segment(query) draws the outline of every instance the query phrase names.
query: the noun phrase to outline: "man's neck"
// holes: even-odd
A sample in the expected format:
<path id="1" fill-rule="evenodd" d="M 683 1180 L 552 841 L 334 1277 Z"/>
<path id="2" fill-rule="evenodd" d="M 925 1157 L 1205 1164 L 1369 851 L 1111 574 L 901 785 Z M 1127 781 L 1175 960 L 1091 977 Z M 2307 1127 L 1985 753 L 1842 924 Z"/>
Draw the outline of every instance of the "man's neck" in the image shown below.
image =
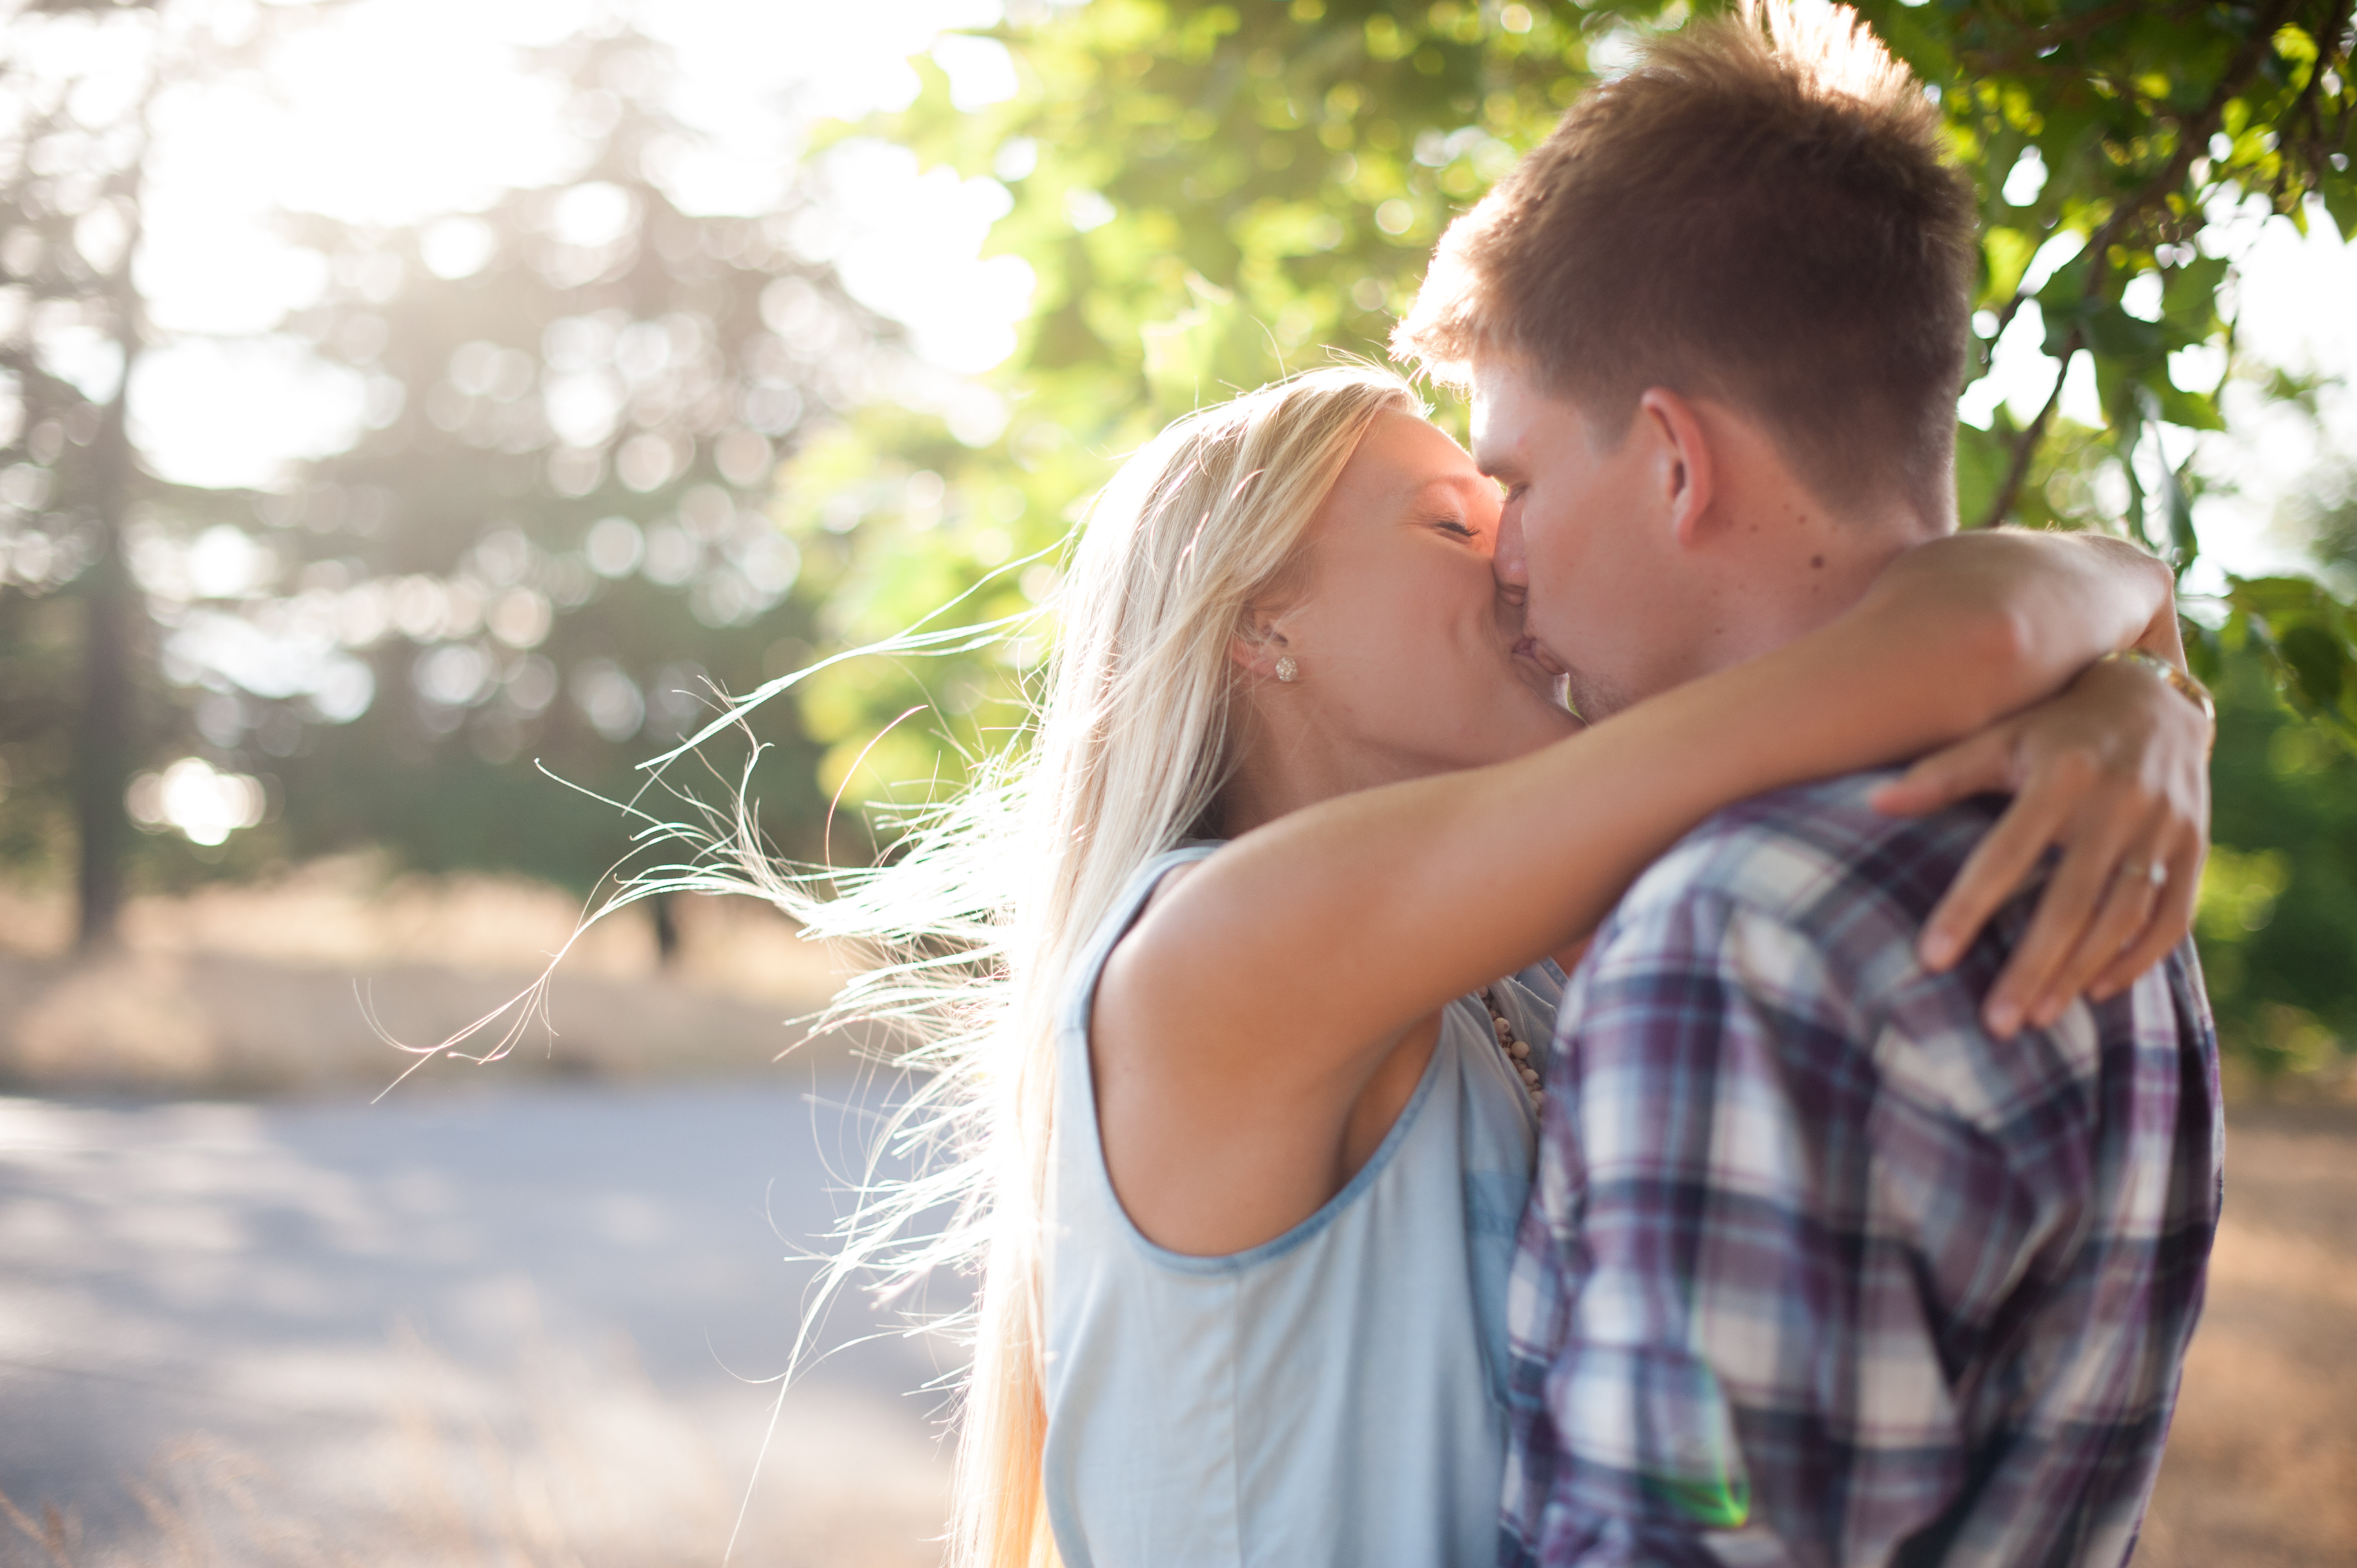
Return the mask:
<path id="1" fill-rule="evenodd" d="M 1880 496 L 1836 509 L 1813 495 L 1789 469 L 1779 465 L 1756 468 L 1740 486 L 1728 486 L 1725 515 L 1717 520 L 1717 537 L 1703 561 L 1716 603 L 1697 656 L 1696 675 L 1750 660 L 1816 630 L 1856 605 L 1877 577 L 1904 551 L 1951 531 L 1953 520 L 1924 517 L 1921 509 L 1896 496 Z"/>
<path id="2" fill-rule="evenodd" d="M 1948 530 L 1896 509 L 1870 517 L 1835 516 L 1788 501 L 1773 502 L 1726 518 L 1722 544 L 1693 584 L 1689 638 L 1682 654 L 1642 691 L 1581 691 L 1575 677 L 1574 703 L 1585 716 L 1595 720 L 1647 695 L 1755 660 L 1821 628 L 1857 604 L 1878 576 L 1903 552 Z"/>
<path id="3" fill-rule="evenodd" d="M 1741 595 L 1727 618 L 1725 633 L 1714 648 L 1712 668 L 1725 668 L 1755 659 L 1819 629 L 1858 603 L 1873 582 L 1901 552 L 1922 541 L 1912 532 L 1887 526 L 1856 529 L 1835 522 L 1822 536 L 1785 553 L 1763 553 L 1746 563 L 1734 586 Z"/>

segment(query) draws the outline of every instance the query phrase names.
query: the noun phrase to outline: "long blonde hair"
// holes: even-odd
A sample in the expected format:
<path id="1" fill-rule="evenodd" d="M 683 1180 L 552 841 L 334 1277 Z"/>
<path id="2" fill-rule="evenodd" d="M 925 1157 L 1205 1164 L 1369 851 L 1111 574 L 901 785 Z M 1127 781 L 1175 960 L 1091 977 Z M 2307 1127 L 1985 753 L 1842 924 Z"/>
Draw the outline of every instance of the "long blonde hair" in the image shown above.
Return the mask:
<path id="1" fill-rule="evenodd" d="M 952 1541 L 956 1568 L 1021 1568 L 1054 1559 L 1042 1506 L 1040 1459 L 1045 1436 L 1039 1270 L 1054 1081 L 1053 1018 L 1074 965 L 1142 865 L 1190 836 L 1218 832 L 1217 800 L 1232 768 L 1237 672 L 1230 653 L 1253 605 L 1297 568 L 1308 523 L 1366 430 L 1386 410 L 1420 411 L 1407 383 L 1386 371 L 1357 366 L 1312 371 L 1176 422 L 1126 464 L 1090 510 L 1059 605 L 1059 639 L 1029 753 L 1017 766 L 1017 822 L 996 852 L 1036 872 L 1014 899 L 1005 930 L 1004 1008 L 969 1075 L 989 1109 L 975 1157 L 990 1211 L 987 1262 L 958 1462 Z"/>
<path id="2" fill-rule="evenodd" d="M 1142 865 L 1189 837 L 1217 834 L 1219 797 L 1233 768 L 1239 673 L 1230 653 L 1255 603 L 1296 582 L 1308 522 L 1367 429 L 1385 412 L 1424 413 L 1409 384 L 1387 370 L 1356 364 L 1308 371 L 1177 421 L 1128 460 L 1090 506 L 1054 606 L 1059 630 L 1041 700 L 1015 744 L 983 764 L 961 795 L 904 820 L 904 834 L 877 866 L 849 871 L 781 865 L 767 854 L 743 790 L 704 832 L 653 822 L 651 836 L 687 848 L 687 859 L 632 876 L 597 915 L 662 891 L 756 892 L 793 916 L 810 937 L 859 950 L 867 961 L 816 1023 L 888 1025 L 910 1044 L 896 1057 L 914 1084 L 878 1144 L 925 1155 L 913 1178 L 870 1184 L 829 1265 L 823 1289 L 873 1271 L 902 1282 L 945 1263 L 983 1269 L 954 1477 L 952 1552 L 953 1568 L 1032 1568 L 1057 1561 L 1041 1491 L 1045 1432 L 1040 1257 L 1055 1076 L 1054 1015 L 1080 957 Z M 850 654 L 972 649 L 1008 628 L 915 633 Z M 671 755 L 677 757 L 800 676 L 764 686 Z"/>

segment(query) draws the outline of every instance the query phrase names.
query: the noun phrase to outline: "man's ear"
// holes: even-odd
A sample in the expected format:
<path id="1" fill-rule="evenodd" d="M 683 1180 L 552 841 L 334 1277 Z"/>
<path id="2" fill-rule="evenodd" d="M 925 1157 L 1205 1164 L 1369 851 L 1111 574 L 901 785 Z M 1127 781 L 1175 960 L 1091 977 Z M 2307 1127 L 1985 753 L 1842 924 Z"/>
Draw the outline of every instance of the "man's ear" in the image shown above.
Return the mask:
<path id="1" fill-rule="evenodd" d="M 1655 465 L 1648 481 L 1658 487 L 1655 497 L 1669 522 L 1674 542 L 1682 549 L 1695 549 L 1717 491 L 1715 456 L 1706 430 L 1687 400 L 1667 388 L 1649 388 L 1640 398 L 1637 417 L 1655 446 Z"/>

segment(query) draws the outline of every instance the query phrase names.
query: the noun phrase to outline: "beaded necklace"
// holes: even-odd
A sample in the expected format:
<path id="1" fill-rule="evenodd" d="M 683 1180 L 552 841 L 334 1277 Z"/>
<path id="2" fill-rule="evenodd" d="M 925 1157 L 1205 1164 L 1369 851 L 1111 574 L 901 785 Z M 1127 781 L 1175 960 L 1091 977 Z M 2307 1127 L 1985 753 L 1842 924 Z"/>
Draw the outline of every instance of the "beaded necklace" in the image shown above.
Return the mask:
<path id="1" fill-rule="evenodd" d="M 1530 1061 L 1531 1048 L 1527 1043 L 1518 1038 L 1494 994 L 1494 988 L 1486 988 L 1479 994 L 1490 1015 L 1497 1040 L 1510 1065 L 1514 1069 L 1535 1107 L 1544 1104 L 1541 1073 Z"/>

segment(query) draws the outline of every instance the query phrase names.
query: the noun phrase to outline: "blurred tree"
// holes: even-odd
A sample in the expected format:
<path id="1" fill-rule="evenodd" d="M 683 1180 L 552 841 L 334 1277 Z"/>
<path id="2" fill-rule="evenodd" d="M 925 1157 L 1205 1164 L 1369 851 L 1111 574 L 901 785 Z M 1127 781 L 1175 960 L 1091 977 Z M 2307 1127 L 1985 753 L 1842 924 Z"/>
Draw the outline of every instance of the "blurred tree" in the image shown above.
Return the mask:
<path id="1" fill-rule="evenodd" d="M 1094 0 L 1084 7 L 1028 9 L 988 36 L 1010 51 L 1022 87 L 1008 102 L 963 113 L 938 71 L 909 112 L 857 128 L 1010 188 L 1012 208 L 993 240 L 1036 269 L 1037 294 L 1019 352 L 997 375 L 1016 412 L 1003 440 L 973 452 L 899 417 L 877 418 L 808 453 L 795 469 L 804 537 L 848 513 L 831 490 L 852 475 L 867 487 L 828 626 L 842 643 L 889 633 L 970 584 L 976 619 L 1046 598 L 1071 506 L 1162 419 L 1341 350 L 1377 358 L 1442 228 L 1541 136 L 1590 81 L 1627 59 L 1638 27 L 1679 22 L 1687 5 L 1446 1 L 1405 7 L 1356 0 Z M 1978 360 L 1961 403 L 1959 499 L 1965 521 L 2105 528 L 2140 540 L 2186 571 L 2200 556 L 2192 523 L 2194 432 L 2220 428 L 2217 392 L 2233 364 L 2235 270 L 2219 226 L 2243 205 L 2357 231 L 2357 178 L 2348 167 L 2357 112 L 2349 0 L 2210 5 L 1867 4 L 1858 9 L 1932 89 L 1983 192 Z M 2323 741 L 2357 745 L 2357 614 L 2319 580 L 2228 578 L 2222 597 L 2189 600 L 2190 652 L 2204 673 L 2270 685 Z M 1018 682 L 1032 639 L 1001 656 L 911 671 L 846 665 L 813 680 L 802 706 L 839 780 L 854 757 L 884 758 L 850 788 L 869 794 L 925 768 L 937 747 L 868 744 L 911 704 L 931 700 L 957 746 L 975 746 Z M 1986 379 L 1999 338 L 2026 339 L 2050 364 L 2044 403 L 2018 422 Z M 946 478 L 906 512 L 868 479 L 886 452 Z M 2063 389 L 2091 371 L 2100 427 L 2065 419 Z M 2237 723 L 2224 745 L 2274 745 Z M 2221 791 L 2240 788 L 2239 758 L 2221 766 Z M 2222 832 L 2242 819 L 2222 798 Z"/>
<path id="2" fill-rule="evenodd" d="M 1046 544 L 1072 498 L 1156 421 L 1337 349 L 1377 356 L 1442 227 L 1544 132 L 1590 79 L 1626 57 L 1637 26 L 1675 22 L 1684 4 L 1381 5 L 1367 0 L 1099 0 L 997 30 L 1021 69 L 1022 92 L 982 113 L 958 112 L 940 74 L 911 110 L 867 128 L 971 175 L 995 174 L 1012 187 L 1014 206 L 994 240 L 1034 266 L 1039 282 L 1021 354 L 1002 373 L 1024 411 L 1001 446 L 969 456 L 941 447 L 964 486 L 995 488 L 1039 472 L 1047 453 L 1077 447 L 1094 458 L 1032 479 L 1026 544 Z M 1985 195 L 1978 383 L 2002 335 L 2026 328 L 2054 363 L 2045 404 L 2020 424 L 1980 386 L 1965 390 L 1959 487 L 1965 518 L 2120 528 L 2188 568 L 2200 553 L 2191 522 L 2190 433 L 2221 425 L 2214 394 L 2232 348 L 2231 261 L 2218 253 L 2212 225 L 2243 201 L 2357 229 L 2357 177 L 2348 167 L 2357 107 L 2347 0 L 2232 5 L 1898 5 L 1867 3 L 1866 16 L 1934 89 Z M 2357 633 L 2345 605 L 2301 581 L 2234 584 L 2196 652 L 2211 668 L 2226 637 L 2251 638 L 2300 710 L 2357 743 Z M 2060 419 L 2063 386 L 2091 365 L 2105 424 L 2089 430 Z M 861 549 L 899 557 L 902 543 L 887 527 L 864 532 Z M 884 577 L 873 630 L 907 607 Z"/>
<path id="3" fill-rule="evenodd" d="M 667 49 L 643 34 L 618 26 L 543 51 L 536 65 L 569 85 L 568 125 L 585 145 L 577 169 L 560 186 L 509 193 L 480 211 L 393 233 L 303 220 L 295 231 L 328 259 L 336 285 L 289 324 L 367 380 L 379 414 L 350 451 L 308 466 L 296 488 L 259 503 L 281 571 L 277 596 L 188 615 L 170 645 L 217 688 L 210 739 L 272 753 L 285 784 L 282 848 L 296 854 L 376 841 L 421 866 L 504 865 L 582 886 L 616 858 L 619 821 L 608 807 L 553 786 L 532 764 L 617 799 L 636 788 L 629 763 L 705 716 L 717 689 L 744 690 L 808 650 L 810 602 L 790 599 L 803 552 L 766 513 L 774 466 L 808 422 L 878 397 L 898 365 L 889 326 L 856 305 L 796 245 L 808 196 L 791 190 L 769 211 L 719 216 L 684 211 L 664 182 L 696 138 L 666 107 L 679 86 Z M 376 695 L 363 718 L 322 709 L 339 693 L 275 692 L 241 671 L 249 627 L 275 619 L 286 629 L 363 658 Z M 817 814 L 810 757 L 780 769 L 789 822 Z M 802 743 L 790 714 L 762 715 L 763 737 L 793 754 Z"/>
<path id="4" fill-rule="evenodd" d="M 2357 758 L 2288 711 L 2252 649 L 2228 653 L 2221 683 L 2222 731 L 2213 774 L 2217 796 L 2216 847 L 2205 876 L 2199 929 L 2212 998 L 2227 1039 L 2264 1069 L 2310 1069 L 2325 1065 L 2357 1038 Z M 2286 521 L 2307 535 L 2327 581 L 2357 583 L 2357 463 L 2328 464 Z"/>
<path id="5" fill-rule="evenodd" d="M 14 860 L 74 860 L 82 943 L 109 938 L 122 900 L 125 840 L 122 791 L 145 732 L 171 733 L 141 669 L 153 648 L 127 565 L 124 539 L 135 509 L 170 497 L 201 509 L 203 498 L 177 496 L 137 465 L 130 434 L 130 383 L 153 339 L 133 274 L 144 222 L 153 104 L 210 50 L 210 38 L 165 23 L 153 7 L 52 0 L 0 22 L 0 789 L 6 792 L 0 845 Z M 228 69 L 241 51 L 223 48 L 204 63 Z"/>
<path id="6" fill-rule="evenodd" d="M 1685 5 L 1450 0 L 1405 9 L 1361 0 L 1032 0 L 965 49 L 1008 51 L 1018 90 L 1003 103 L 964 111 L 936 68 L 909 110 L 834 135 L 887 137 L 1006 194 L 994 244 L 1032 269 L 1035 308 L 995 384 L 1008 418 L 959 422 L 900 407 L 913 362 L 834 283 L 817 199 L 793 180 L 759 211 L 713 216 L 677 194 L 695 149 L 662 46 L 612 18 L 540 54 L 578 155 L 554 183 L 408 230 L 289 220 L 331 282 L 280 328 L 361 411 L 353 445 L 264 494 L 170 486 L 141 463 L 132 368 L 160 346 L 138 279 L 154 101 L 169 86 L 268 66 L 276 43 L 339 7 L 263 7 L 250 34 L 223 33 L 194 5 L 52 0 L 0 21 L 0 854 L 14 865 L 79 861 L 86 938 L 109 929 L 127 862 L 168 878 L 376 842 L 423 865 L 502 865 L 585 883 L 620 848 L 614 815 L 535 775 L 533 758 L 605 793 L 630 788 L 621 746 L 648 747 L 694 721 L 706 680 L 738 693 L 826 651 L 901 630 L 956 598 L 955 618 L 978 622 L 1053 602 L 1058 550 L 1078 501 L 1164 418 L 1339 351 L 1377 356 L 1437 236 L 1647 25 L 1674 25 Z M 1870 4 L 1867 16 L 1933 87 L 1984 190 L 1981 361 L 1963 401 L 1961 498 L 1966 517 L 2119 529 L 2193 564 L 2191 434 L 2216 426 L 2222 378 L 2300 392 L 2233 358 L 2234 266 L 2220 228 L 2238 205 L 2352 227 L 2350 0 L 2232 5 Z M 2269 886 L 2255 822 L 2304 821 L 2266 791 L 2339 787 L 2341 764 L 2291 767 L 2283 736 L 2357 738 L 2356 566 L 2321 576 L 2233 581 L 2190 623 L 2196 656 L 2234 698 L 2220 769 L 2222 892 Z M 999 743 L 1044 639 L 1032 634 L 930 660 L 854 660 L 820 672 L 757 724 L 784 755 L 762 790 L 781 826 L 814 818 L 834 789 L 866 797 Z M 2248 983 L 2334 1021 L 2349 968 L 2320 975 L 2306 860 L 2291 856 L 2265 924 L 2237 926 Z M 2000 338 L 2050 362 L 2045 403 L 2018 421 L 1985 377 Z M 2099 427 L 2063 414 L 2090 370 Z"/>
<path id="7" fill-rule="evenodd" d="M 616 19 L 538 52 L 533 67 L 565 84 L 564 117 L 579 156 L 555 186 L 508 192 L 481 210 L 390 231 L 291 214 L 286 230 L 333 281 L 279 327 L 361 411 L 357 441 L 270 492 L 203 491 L 158 480 L 140 457 L 136 368 L 157 341 L 139 289 L 151 105 L 172 87 L 272 69 L 275 46 L 336 7 L 280 14 L 228 45 L 190 5 L 29 6 L 0 20 L 0 367 L 7 374 L 0 476 L 0 854 L 19 866 L 75 858 L 86 944 L 111 932 L 135 847 L 166 878 L 373 843 L 420 866 L 511 866 L 585 886 L 616 857 L 618 816 L 535 773 L 533 761 L 609 796 L 634 788 L 627 760 L 704 714 L 716 685 L 743 688 L 807 651 L 811 611 L 789 597 L 802 553 L 765 514 L 774 466 L 812 416 L 871 400 L 908 366 L 885 323 L 853 304 L 798 241 L 809 198 L 788 177 L 763 210 L 718 216 L 685 211 L 670 190 L 699 140 L 668 108 L 678 84 L 664 48 Z M 762 738 L 800 745 L 785 715 Z M 787 815 L 815 816 L 819 801 L 794 797 Z"/>
<path id="8" fill-rule="evenodd" d="M 2228 1047 L 2264 1070 L 2309 1070 L 2330 1065 L 2357 1036 L 2357 757 L 2285 708 L 2255 652 L 2246 648 L 2226 655 L 2220 682 L 2221 734 L 2213 774 L 2216 795 L 2215 844 L 2205 874 L 2197 929 L 2212 1004 Z"/>

